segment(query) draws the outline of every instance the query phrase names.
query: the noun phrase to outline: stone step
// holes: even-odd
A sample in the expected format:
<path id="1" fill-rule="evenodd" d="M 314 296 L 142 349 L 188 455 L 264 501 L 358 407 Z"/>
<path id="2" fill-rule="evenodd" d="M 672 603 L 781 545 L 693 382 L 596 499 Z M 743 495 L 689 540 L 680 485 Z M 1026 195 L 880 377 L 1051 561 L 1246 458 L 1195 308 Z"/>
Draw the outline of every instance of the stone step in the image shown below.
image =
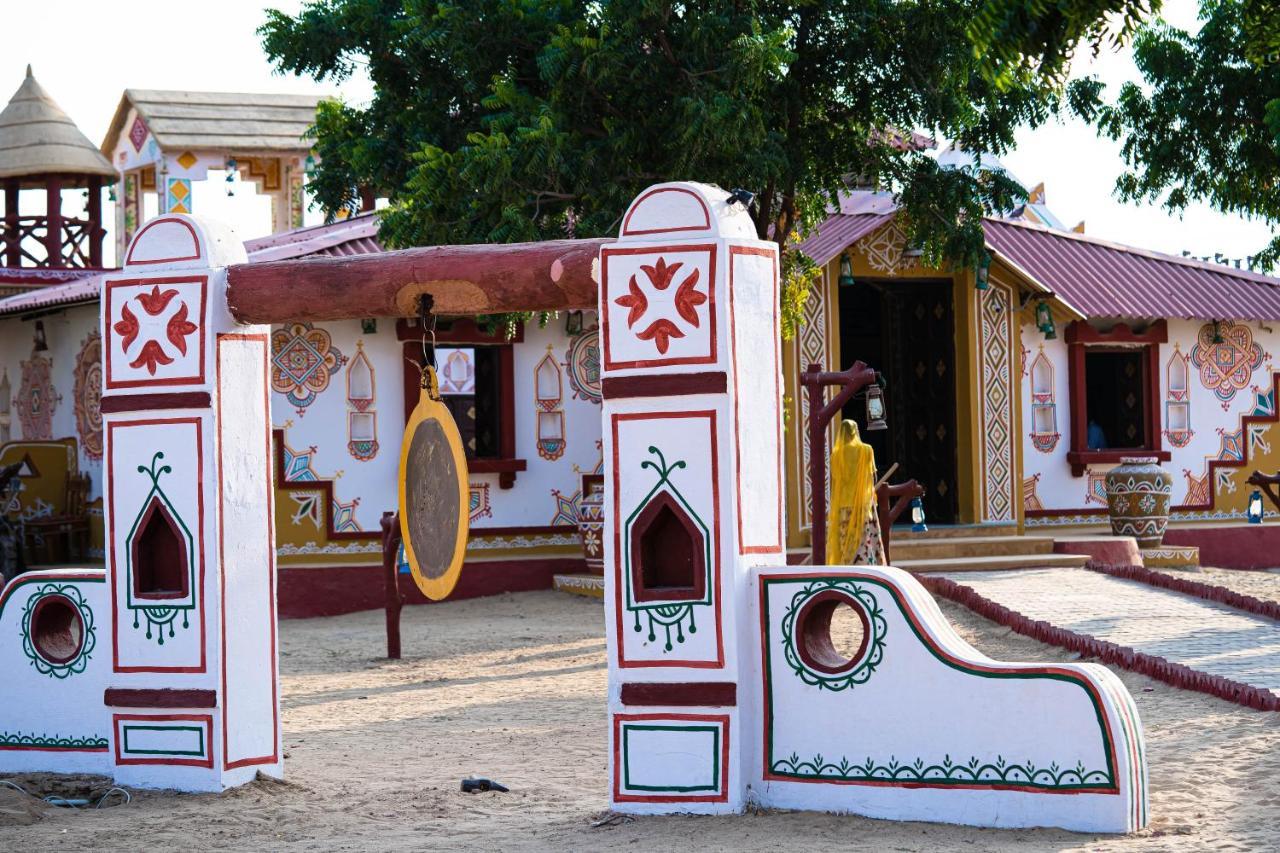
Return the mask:
<path id="1" fill-rule="evenodd" d="M 1050 553 L 1044 554 L 964 557 L 945 559 L 899 560 L 895 554 L 892 565 L 910 573 L 942 573 L 976 571 L 997 571 L 1006 570 L 1083 567 L 1090 558 L 1084 555 Z"/>
<path id="2" fill-rule="evenodd" d="M 1054 539 L 1050 537 L 1028 536 L 996 536 L 953 537 L 930 539 L 910 539 L 901 541 L 894 537 L 889 546 L 894 560 L 918 560 L 938 558 L 942 559 L 968 557 L 1048 554 L 1054 551 Z"/>
<path id="3" fill-rule="evenodd" d="M 597 598 L 604 598 L 604 577 L 588 574 L 558 574 L 553 576 L 553 588 L 558 591 L 581 596 Z"/>
<path id="4" fill-rule="evenodd" d="M 894 542 L 956 538 L 1018 536 L 1018 530 L 1016 524 L 970 524 L 929 526 L 926 531 L 918 532 L 912 531 L 909 524 L 897 524 L 893 526 L 892 538 Z"/>

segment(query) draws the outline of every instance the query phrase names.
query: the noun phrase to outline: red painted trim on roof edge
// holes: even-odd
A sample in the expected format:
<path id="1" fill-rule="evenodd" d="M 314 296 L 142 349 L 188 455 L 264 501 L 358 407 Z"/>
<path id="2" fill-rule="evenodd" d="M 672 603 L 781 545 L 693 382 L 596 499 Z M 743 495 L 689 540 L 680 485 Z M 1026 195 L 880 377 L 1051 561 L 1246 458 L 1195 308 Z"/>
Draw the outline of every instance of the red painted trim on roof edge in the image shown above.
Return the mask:
<path id="1" fill-rule="evenodd" d="M 277 569 L 278 587 L 278 614 L 283 619 L 338 615 L 365 610 L 384 609 L 386 593 L 381 583 L 382 564 L 378 563 L 358 566 L 295 567 L 281 566 Z M 585 560 L 580 557 L 549 557 L 465 562 L 457 587 L 446 600 L 450 601 L 508 593 L 551 589 L 555 574 L 587 574 Z M 399 575 L 399 589 L 405 605 L 438 604 L 425 598 L 408 575 Z"/>
<path id="2" fill-rule="evenodd" d="M 1250 685 L 1195 670 L 1183 665 L 1040 621 L 1036 621 L 984 597 L 971 588 L 939 576 L 917 575 L 916 579 L 933 595 L 944 597 L 968 608 L 981 616 L 1041 642 L 1057 646 L 1109 665 L 1119 666 L 1159 680 L 1179 688 L 1201 692 L 1258 710 L 1280 711 L 1280 696 Z"/>

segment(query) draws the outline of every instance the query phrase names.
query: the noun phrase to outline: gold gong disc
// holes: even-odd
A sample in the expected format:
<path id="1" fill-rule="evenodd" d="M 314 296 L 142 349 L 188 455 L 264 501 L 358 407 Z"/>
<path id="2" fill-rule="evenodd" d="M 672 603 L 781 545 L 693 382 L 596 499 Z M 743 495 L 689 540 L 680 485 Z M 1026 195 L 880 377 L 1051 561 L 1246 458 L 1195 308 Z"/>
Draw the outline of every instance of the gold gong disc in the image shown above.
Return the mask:
<path id="1" fill-rule="evenodd" d="M 406 558 L 415 582 L 424 595 L 433 600 L 442 600 L 452 592 L 460 576 L 468 535 L 469 503 L 468 471 L 460 434 L 449 410 L 439 399 L 434 371 L 430 367 L 424 369 L 423 388 L 419 400 L 407 423 L 400 457 L 399 480 L 399 518 Z"/>

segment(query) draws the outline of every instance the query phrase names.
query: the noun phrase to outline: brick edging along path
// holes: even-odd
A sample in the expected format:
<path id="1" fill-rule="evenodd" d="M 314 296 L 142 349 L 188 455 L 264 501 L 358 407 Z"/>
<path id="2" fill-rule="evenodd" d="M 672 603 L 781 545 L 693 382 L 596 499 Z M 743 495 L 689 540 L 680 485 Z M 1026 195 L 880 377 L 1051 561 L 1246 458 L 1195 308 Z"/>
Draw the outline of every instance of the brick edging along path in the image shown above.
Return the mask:
<path id="1" fill-rule="evenodd" d="M 976 590 L 945 577 L 921 575 L 916 577 L 930 593 L 949 599 L 970 609 L 982 616 L 1031 638 L 1072 651 L 1084 656 L 1146 675 L 1179 688 L 1201 692 L 1259 710 L 1280 711 L 1280 697 L 1270 691 L 1227 678 L 1199 671 L 1182 664 L 1141 652 L 1131 648 L 1055 626 L 1048 622 L 1033 620 L 980 594 Z"/>
<path id="2" fill-rule="evenodd" d="M 1280 602 L 1270 601 L 1239 593 L 1222 586 L 1190 580 L 1136 566 L 1115 566 L 1091 561 L 1084 567 L 1089 570 L 1122 579 L 1135 581 L 1232 607 L 1257 615 L 1280 620 Z"/>

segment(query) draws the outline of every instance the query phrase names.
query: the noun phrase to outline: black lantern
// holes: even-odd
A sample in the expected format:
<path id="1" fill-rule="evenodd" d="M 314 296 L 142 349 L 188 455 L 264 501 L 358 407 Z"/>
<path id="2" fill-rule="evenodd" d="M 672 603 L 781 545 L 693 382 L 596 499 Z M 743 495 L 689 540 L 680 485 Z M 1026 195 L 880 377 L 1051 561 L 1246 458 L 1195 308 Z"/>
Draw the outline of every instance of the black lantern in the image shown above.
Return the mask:
<path id="1" fill-rule="evenodd" d="M 33 348 L 35 352 L 43 352 L 48 350 L 46 335 L 42 320 L 36 320 L 34 328 L 34 344 Z"/>
<path id="2" fill-rule="evenodd" d="M 1036 322 L 1039 329 L 1045 336 L 1045 340 L 1055 340 L 1057 337 L 1056 332 L 1056 328 L 1050 307 L 1047 301 L 1042 299 L 1037 303 L 1036 310 Z"/>
<path id="3" fill-rule="evenodd" d="M 1246 511 L 1247 519 L 1250 524 L 1261 524 L 1264 516 L 1263 499 L 1262 493 L 1256 489 L 1250 494 Z"/>
<path id="4" fill-rule="evenodd" d="M 1213 330 L 1212 343 L 1216 345 L 1224 343 L 1224 339 L 1221 333 L 1221 328 L 1220 321 L 1214 319 L 1213 324 Z"/>
<path id="5" fill-rule="evenodd" d="M 910 506 L 911 511 L 912 531 L 918 533 L 927 531 L 926 518 L 923 504 L 921 498 L 917 496 L 912 498 Z"/>
<path id="6" fill-rule="evenodd" d="M 235 158 L 229 158 L 226 162 L 226 175 L 225 179 L 227 186 L 226 192 L 229 197 L 234 196 L 234 184 L 237 173 L 238 164 Z"/>
<path id="7" fill-rule="evenodd" d="M 377 322 L 376 318 L 363 318 L 361 321 L 362 334 L 375 334 L 377 331 Z"/>
<path id="8" fill-rule="evenodd" d="M 565 324 L 566 334 L 571 335 L 577 335 L 581 333 L 584 325 L 582 310 L 576 310 L 566 312 L 566 320 Z"/>
<path id="9" fill-rule="evenodd" d="M 881 431 L 886 429 L 885 412 L 882 389 L 878 383 L 873 383 L 866 388 L 866 417 L 867 423 L 866 430 L 871 431 Z"/>
<path id="10" fill-rule="evenodd" d="M 988 252 L 984 252 L 975 272 L 975 289 L 981 291 L 985 291 L 989 289 L 989 273 L 992 260 L 992 256 Z"/>
<path id="11" fill-rule="evenodd" d="M 838 280 L 839 287 L 849 287 L 854 285 L 855 281 L 853 276 L 851 259 L 847 253 L 841 255 L 840 268 L 840 272 Z"/>

